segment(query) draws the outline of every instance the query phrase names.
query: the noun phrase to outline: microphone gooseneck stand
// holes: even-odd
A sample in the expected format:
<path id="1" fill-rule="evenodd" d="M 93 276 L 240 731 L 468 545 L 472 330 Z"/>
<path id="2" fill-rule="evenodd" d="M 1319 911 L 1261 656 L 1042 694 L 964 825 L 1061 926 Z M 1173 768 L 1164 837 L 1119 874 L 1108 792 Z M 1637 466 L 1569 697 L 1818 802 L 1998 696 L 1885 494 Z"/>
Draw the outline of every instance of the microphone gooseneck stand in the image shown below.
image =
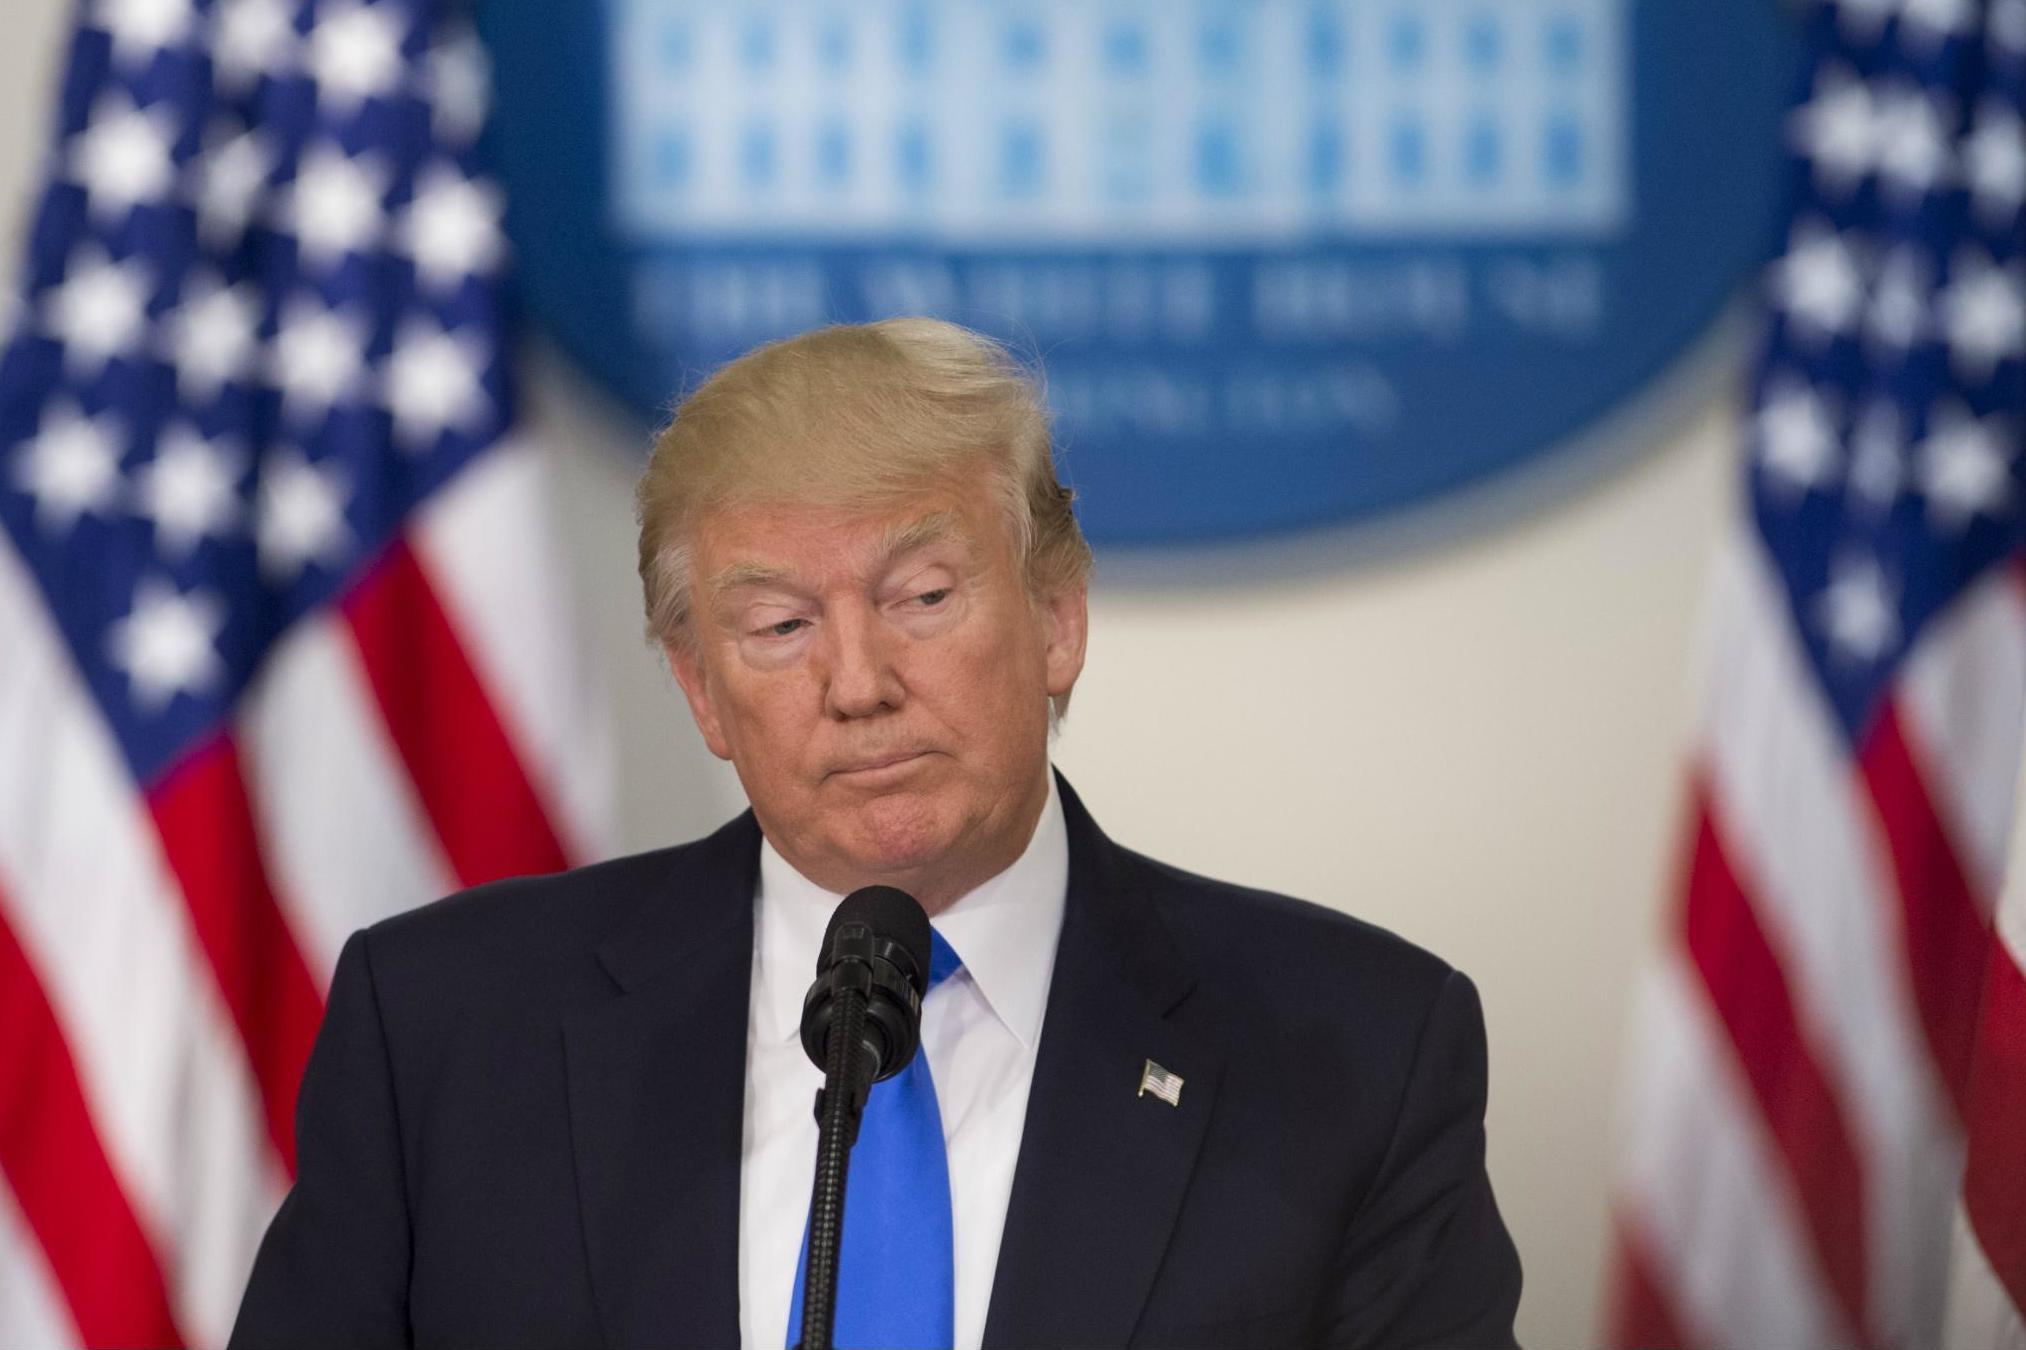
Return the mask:
<path id="1" fill-rule="evenodd" d="M 816 979 L 804 1001 L 800 1036 L 805 1051 L 825 1076 L 814 1103 L 819 1135 L 803 1282 L 803 1306 L 799 1350 L 833 1350 L 848 1165 L 873 1083 L 900 1072 L 912 1059 L 919 1045 L 920 999 L 926 991 L 933 937 L 926 914 L 912 896 L 890 887 L 872 886 L 853 891 L 834 911 L 819 954 Z"/>
<path id="2" fill-rule="evenodd" d="M 817 1098 L 819 1137 L 810 1217 L 800 1350 L 832 1350 L 839 1254 L 850 1152 L 856 1141 L 870 1087 L 862 1039 L 866 1010 L 864 996 L 850 989 L 837 998 L 827 1039 L 825 1083 Z"/>

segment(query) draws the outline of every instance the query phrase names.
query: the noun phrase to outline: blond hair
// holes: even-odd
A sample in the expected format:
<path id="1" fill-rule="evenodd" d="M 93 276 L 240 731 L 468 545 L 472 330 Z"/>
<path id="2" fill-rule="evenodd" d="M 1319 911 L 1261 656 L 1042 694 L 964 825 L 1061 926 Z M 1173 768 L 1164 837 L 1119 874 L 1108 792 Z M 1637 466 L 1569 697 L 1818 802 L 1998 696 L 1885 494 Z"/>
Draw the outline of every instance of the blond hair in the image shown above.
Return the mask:
<path id="1" fill-rule="evenodd" d="M 1016 558 L 1033 596 L 1040 598 L 1087 579 L 1092 557 L 1072 512 L 1072 493 L 1056 479 L 1046 409 L 1035 380 L 1001 345 L 955 324 L 929 318 L 902 318 L 861 325 L 837 325 L 761 346 L 721 368 L 683 401 L 657 436 L 636 493 L 638 556 L 649 638 L 670 646 L 691 641 L 692 527 L 707 511 L 761 503 L 872 509 L 953 478 L 990 474 L 1000 495 Z"/>

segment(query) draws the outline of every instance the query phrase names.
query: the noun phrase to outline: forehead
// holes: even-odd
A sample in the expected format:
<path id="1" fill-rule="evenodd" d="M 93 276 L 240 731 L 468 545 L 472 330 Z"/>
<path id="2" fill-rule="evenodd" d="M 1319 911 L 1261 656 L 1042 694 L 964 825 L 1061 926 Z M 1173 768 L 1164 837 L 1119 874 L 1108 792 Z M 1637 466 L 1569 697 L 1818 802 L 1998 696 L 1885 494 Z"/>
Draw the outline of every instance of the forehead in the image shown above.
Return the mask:
<path id="1" fill-rule="evenodd" d="M 1004 528 L 985 493 L 962 486 L 927 489 L 880 506 L 841 507 L 794 503 L 748 503 L 708 512 L 696 522 L 692 536 L 697 564 L 695 575 L 713 593 L 743 584 L 788 581 L 815 584 L 864 576 L 928 549 L 952 550 L 978 565 L 989 566 L 1007 553 Z"/>

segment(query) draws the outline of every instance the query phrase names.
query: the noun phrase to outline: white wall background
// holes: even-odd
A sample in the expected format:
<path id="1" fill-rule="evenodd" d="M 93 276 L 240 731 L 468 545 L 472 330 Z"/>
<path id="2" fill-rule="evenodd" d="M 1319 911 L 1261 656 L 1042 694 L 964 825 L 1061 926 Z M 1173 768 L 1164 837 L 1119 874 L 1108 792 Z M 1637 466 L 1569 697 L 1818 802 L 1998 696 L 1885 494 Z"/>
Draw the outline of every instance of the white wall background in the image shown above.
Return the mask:
<path id="1" fill-rule="evenodd" d="M 1696 633 L 1705 563 L 1727 511 L 1734 426 L 1723 380 L 1690 375 L 1590 437 L 1587 451 L 1623 464 L 1574 493 L 1418 550 L 1358 561 L 1343 540 L 1193 563 L 1188 584 L 1150 585 L 1145 563 L 1099 564 L 1089 662 L 1057 759 L 1114 837 L 1185 867 L 1338 905 L 1434 949 L 1473 976 L 1483 992 L 1491 1039 L 1490 1169 L 1528 1270 L 1521 1336 L 1531 1347 L 1575 1347 L 1595 1340 L 1604 1251 L 1613 1094 L 1632 979 L 1650 945 L 1684 813 L 1681 773 L 1696 685 Z M 529 410 L 556 457 L 574 593 L 617 709 L 622 845 L 640 848 L 701 832 L 744 804 L 734 778 L 705 754 L 668 679 L 640 641 L 629 498 L 638 431 L 619 418 L 551 353 L 530 353 Z M 8 0 L 0 17 L 0 267 L 11 290 L 26 205 L 40 173 L 68 0 Z"/>

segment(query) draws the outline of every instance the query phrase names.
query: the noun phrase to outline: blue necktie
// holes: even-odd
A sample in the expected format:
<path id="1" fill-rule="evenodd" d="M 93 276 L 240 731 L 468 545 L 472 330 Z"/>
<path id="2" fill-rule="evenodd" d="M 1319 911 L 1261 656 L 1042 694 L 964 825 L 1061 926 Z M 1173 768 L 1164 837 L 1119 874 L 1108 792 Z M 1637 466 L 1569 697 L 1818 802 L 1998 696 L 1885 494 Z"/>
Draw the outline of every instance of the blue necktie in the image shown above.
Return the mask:
<path id="1" fill-rule="evenodd" d="M 833 1343 L 840 1350 L 948 1350 L 954 1339 L 954 1265 L 948 1164 L 938 1100 L 925 1051 L 918 1051 L 904 1071 L 872 1087 L 848 1168 Z M 807 1224 L 789 1309 L 788 1344 L 800 1341 L 806 1278 Z M 961 967 L 961 960 L 940 934 L 932 930 L 930 989 Z"/>

